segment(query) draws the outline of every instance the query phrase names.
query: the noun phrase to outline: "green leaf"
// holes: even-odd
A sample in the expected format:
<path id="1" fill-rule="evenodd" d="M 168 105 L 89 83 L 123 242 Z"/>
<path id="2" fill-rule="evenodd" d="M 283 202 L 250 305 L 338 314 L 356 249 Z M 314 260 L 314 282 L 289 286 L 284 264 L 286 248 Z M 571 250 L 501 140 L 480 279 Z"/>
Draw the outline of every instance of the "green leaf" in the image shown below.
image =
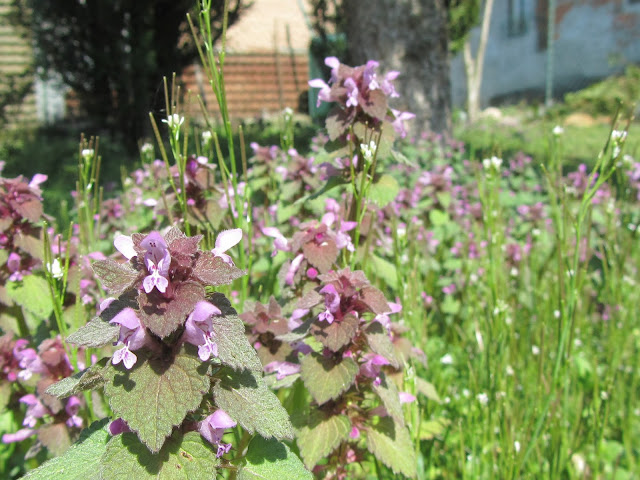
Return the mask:
<path id="1" fill-rule="evenodd" d="M 85 325 L 78 330 L 67 337 L 67 342 L 77 345 L 86 347 L 95 348 L 103 346 L 113 342 L 118 335 L 120 326 L 116 324 L 111 324 L 103 320 L 99 317 L 95 317 Z"/>
<path id="2" fill-rule="evenodd" d="M 370 253 L 368 258 L 372 261 L 373 269 L 373 275 L 384 282 L 394 290 L 397 288 L 397 270 L 394 264 L 387 260 Z"/>
<path id="3" fill-rule="evenodd" d="M 384 174 L 377 178 L 376 178 L 370 186 L 368 192 L 368 198 L 381 208 L 384 207 L 394 200 L 398 194 L 399 190 L 399 185 L 395 178 L 388 174 Z"/>
<path id="4" fill-rule="evenodd" d="M 383 402 L 385 408 L 390 416 L 395 420 L 397 425 L 404 426 L 404 413 L 403 413 L 398 390 L 395 384 L 381 371 L 379 377 L 381 381 L 379 385 L 374 384 L 373 389 Z"/>
<path id="5" fill-rule="evenodd" d="M 269 390 L 261 378 L 249 370 L 237 371 L 227 370 L 213 388 L 214 400 L 217 406 L 224 410 L 244 428 L 251 434 L 257 432 L 265 438 L 274 437 L 278 439 L 293 438 L 293 429 L 287 413 L 273 392 Z"/>
<path id="6" fill-rule="evenodd" d="M 322 459 L 326 457 L 344 441 L 348 439 L 349 434 L 351 430 L 351 424 L 349 418 L 344 415 L 337 415 L 325 417 L 318 413 L 309 417 L 307 424 L 296 431 L 297 441 L 301 455 L 307 468 L 311 469 Z"/>
<path id="7" fill-rule="evenodd" d="M 51 459 L 39 467 L 30 471 L 22 478 L 32 480 L 99 480 L 99 476 L 101 455 L 105 452 L 107 443 L 110 437 L 106 427 L 110 419 L 104 419 L 94 423 L 82 432 L 78 441 L 69 448 L 64 455 Z"/>
<path id="8" fill-rule="evenodd" d="M 115 296 L 123 292 L 132 286 L 141 276 L 139 272 L 132 268 L 129 263 L 119 263 L 112 259 L 105 259 L 93 263 L 92 268 L 95 274 L 100 281 L 103 287 Z"/>
<path id="9" fill-rule="evenodd" d="M 416 380 L 416 384 L 418 393 L 424 395 L 429 399 L 434 401 L 438 403 L 442 402 L 434 386 L 429 382 L 417 376 Z"/>
<path id="10" fill-rule="evenodd" d="M 309 355 L 304 356 L 301 363 L 301 375 L 304 383 L 307 388 L 316 402 L 320 405 L 332 399 L 337 398 L 340 394 L 349 389 L 354 382 L 359 369 L 357 363 L 351 358 L 342 358 L 337 360 L 331 357 L 325 357 L 315 352 Z"/>
<path id="11" fill-rule="evenodd" d="M 360 321 L 355 315 L 347 314 L 340 321 L 336 320 L 329 324 L 324 321 L 315 320 L 311 326 L 311 332 L 318 341 L 331 350 L 335 352 L 339 350 L 344 346 L 351 342 L 358 331 L 359 327 Z"/>
<path id="12" fill-rule="evenodd" d="M 369 345 L 369 346 L 374 353 L 381 355 L 387 359 L 395 369 L 400 367 L 400 363 L 396 355 L 394 346 L 385 327 L 377 321 L 374 321 L 365 329 L 365 336 Z"/>
<path id="13" fill-rule="evenodd" d="M 102 371 L 106 364 L 108 359 L 105 358 L 88 368 L 69 377 L 63 379 L 51 385 L 46 389 L 45 393 L 61 399 L 80 393 L 85 390 L 96 389 L 104 384 L 104 379 L 102 375 Z"/>
<path id="14" fill-rule="evenodd" d="M 441 435 L 447 428 L 451 421 L 445 418 L 441 418 L 434 420 L 424 421 L 420 423 L 419 438 L 422 440 L 430 440 L 437 436 Z"/>
<path id="15" fill-rule="evenodd" d="M 106 381 L 105 393 L 109 399 L 109 403 L 115 415 L 124 419 L 132 430 L 138 433 L 140 440 L 144 442 L 152 452 L 158 452 L 174 427 L 182 423 L 187 413 L 193 411 L 199 406 L 204 395 L 208 392 L 210 384 L 209 378 L 206 374 L 210 364 L 200 361 L 195 352 L 195 347 L 183 345 L 179 353 L 172 359 L 152 357 L 144 351 L 135 351 L 138 358 L 134 367 L 127 371 L 122 364 L 116 366 L 108 365 L 103 372 Z"/>
<path id="16" fill-rule="evenodd" d="M 262 365 L 255 350 L 248 341 L 245 332 L 245 327 L 226 297 L 220 293 L 216 293 L 211 297 L 211 301 L 222 311 L 223 316 L 213 316 L 212 321 L 213 331 L 215 332 L 218 349 L 218 358 L 225 364 L 237 370 L 241 370 L 248 369 L 257 373 L 260 377 L 262 370 Z"/>
<path id="17" fill-rule="evenodd" d="M 50 295 L 49 285 L 45 279 L 34 274 L 24 276 L 22 280 L 17 282 L 6 282 L 6 293 L 12 301 L 19 305 L 25 310 L 40 320 L 48 319 L 53 312 L 53 306 Z"/>
<path id="18" fill-rule="evenodd" d="M 429 213 L 429 218 L 432 225 L 437 227 L 445 224 L 449 222 L 449 217 L 447 213 L 440 210 L 431 210 Z"/>
<path id="19" fill-rule="evenodd" d="M 246 458 L 246 463 L 238 475 L 238 480 L 251 480 L 255 479 L 276 480 L 300 480 L 313 479 L 312 473 L 305 469 L 299 458 L 292 453 L 288 446 L 274 439 L 265 439 L 260 436 L 255 436 L 249 444 Z"/>
<path id="20" fill-rule="evenodd" d="M 386 465 L 396 473 L 401 473 L 408 477 L 413 478 L 416 476 L 416 460 L 413 445 L 407 429 L 396 424 L 391 417 L 383 417 L 376 426 L 366 428 L 367 436 L 367 449 Z"/>
<path id="21" fill-rule="evenodd" d="M 133 433 L 126 433 L 113 437 L 106 447 L 106 451 L 101 460 L 103 466 L 101 476 L 103 480 L 121 479 L 140 480 L 210 480 L 216 477 L 216 470 L 220 462 L 209 444 L 196 432 L 190 432 L 182 436 L 178 431 L 168 439 L 158 454 L 152 454 L 138 439 Z"/>

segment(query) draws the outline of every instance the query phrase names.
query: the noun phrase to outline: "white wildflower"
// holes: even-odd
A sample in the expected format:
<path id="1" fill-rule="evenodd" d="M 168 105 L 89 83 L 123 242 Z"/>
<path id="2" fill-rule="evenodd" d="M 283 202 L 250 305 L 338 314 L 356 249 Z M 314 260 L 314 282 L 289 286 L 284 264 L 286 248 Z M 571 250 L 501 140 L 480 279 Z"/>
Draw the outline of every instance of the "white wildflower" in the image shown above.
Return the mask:
<path id="1" fill-rule="evenodd" d="M 535 345 L 533 345 L 532 348 L 532 354 L 535 356 L 539 355 L 540 351 L 539 347 Z"/>
<path id="2" fill-rule="evenodd" d="M 483 392 L 476 395 L 476 397 L 478 401 L 481 405 L 485 406 L 488 404 L 489 400 L 489 398 L 487 394 Z"/>
<path id="3" fill-rule="evenodd" d="M 553 135 L 558 136 L 562 135 L 564 132 L 563 126 L 557 125 L 553 128 Z"/>
<path id="4" fill-rule="evenodd" d="M 445 354 L 440 360 L 441 364 L 446 365 L 452 365 L 453 363 L 453 358 L 451 354 Z"/>
<path id="5" fill-rule="evenodd" d="M 47 270 L 49 271 L 53 278 L 59 279 L 63 277 L 63 273 L 60 262 L 58 258 L 56 258 L 49 264 L 47 264 Z"/>
<path id="6" fill-rule="evenodd" d="M 82 157 L 87 161 L 93 158 L 93 157 L 95 153 L 94 149 L 83 149 L 81 152 Z"/>

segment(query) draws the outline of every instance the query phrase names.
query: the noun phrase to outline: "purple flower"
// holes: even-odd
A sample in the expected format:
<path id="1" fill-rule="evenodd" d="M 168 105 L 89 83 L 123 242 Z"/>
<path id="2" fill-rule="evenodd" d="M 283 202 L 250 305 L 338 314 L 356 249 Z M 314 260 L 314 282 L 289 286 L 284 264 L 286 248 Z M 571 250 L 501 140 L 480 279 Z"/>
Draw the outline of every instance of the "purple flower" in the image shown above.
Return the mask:
<path id="1" fill-rule="evenodd" d="M 274 227 L 263 227 L 261 230 L 264 235 L 274 238 L 274 250 L 271 256 L 275 256 L 279 250 L 282 251 L 287 252 L 291 250 L 291 248 L 286 238 L 281 233 L 278 228 Z"/>
<path id="2" fill-rule="evenodd" d="M 137 255 L 137 254 L 133 246 L 133 242 L 131 236 L 119 235 L 114 238 L 114 245 L 117 250 L 124 256 L 129 260 Z"/>
<path id="3" fill-rule="evenodd" d="M 276 380 L 281 380 L 286 377 L 300 372 L 300 365 L 285 361 L 273 361 L 264 366 L 264 371 L 267 373 L 271 373 L 276 372 Z"/>
<path id="4" fill-rule="evenodd" d="M 157 232 L 153 231 L 140 242 L 140 246 L 147 250 L 144 259 L 147 269 L 150 274 L 143 280 L 143 286 L 146 293 L 150 293 L 155 286 L 161 293 L 165 293 L 169 283 L 168 276 L 171 257 L 164 238 Z"/>
<path id="5" fill-rule="evenodd" d="M 392 125 L 397 134 L 402 138 L 405 138 L 407 134 L 404 124 L 405 121 L 415 118 L 415 114 L 408 112 L 401 112 L 397 110 L 391 109 L 394 116 L 394 121 L 393 119 Z"/>
<path id="6" fill-rule="evenodd" d="M 335 314 L 339 314 L 340 310 L 340 296 L 336 289 L 332 284 L 328 284 L 318 292 L 325 295 L 325 311 L 319 314 L 318 319 L 321 321 L 326 321 L 330 324 L 335 320 Z"/>
<path id="7" fill-rule="evenodd" d="M 389 306 L 390 310 L 382 314 L 377 314 L 373 321 L 377 321 L 381 324 L 386 328 L 388 332 L 390 332 L 391 324 L 390 326 L 391 320 L 390 322 L 389 314 L 398 313 L 402 310 L 402 305 L 397 303 L 387 302 Z"/>
<path id="8" fill-rule="evenodd" d="M 66 413 L 71 417 L 66 420 L 66 425 L 70 427 L 74 427 L 81 428 L 83 423 L 82 418 L 78 414 L 81 404 L 80 400 L 75 396 L 71 396 L 68 400 L 65 409 Z"/>
<path id="9" fill-rule="evenodd" d="M 297 255 L 291 263 L 289 268 L 285 277 L 285 284 L 292 286 L 296 272 L 297 272 L 304 258 L 304 256 L 302 253 Z"/>
<path id="10" fill-rule="evenodd" d="M 211 356 L 218 357 L 218 347 L 214 340 L 215 335 L 212 324 L 212 316 L 217 315 L 221 315 L 221 311 L 214 305 L 206 301 L 201 301 L 196 304 L 194 309 L 188 317 L 185 323 L 185 331 L 183 337 L 183 341 L 198 346 L 198 355 L 202 361 L 207 361 Z"/>
<path id="11" fill-rule="evenodd" d="M 48 413 L 46 408 L 38 399 L 34 394 L 27 394 L 20 398 L 20 402 L 27 405 L 27 409 L 23 423 L 23 427 L 24 426 L 31 428 L 35 427 L 37 419 L 41 418 Z"/>
<path id="12" fill-rule="evenodd" d="M 109 323 L 115 323 L 120 325 L 120 332 L 118 342 L 124 344 L 123 348 L 113 353 L 112 364 L 117 364 L 122 361 L 124 365 L 127 369 L 131 369 L 137 360 L 137 356 L 130 350 L 136 350 L 144 346 L 147 340 L 146 330 L 141 324 L 139 319 L 133 309 L 127 307 L 118 313 Z"/>
<path id="13" fill-rule="evenodd" d="M 221 442 L 223 434 L 226 429 L 235 427 L 237 423 L 223 410 L 217 410 L 212 414 L 205 418 L 200 424 L 199 431 L 202 436 L 212 444 L 218 446 L 217 457 L 221 457 L 224 453 L 228 453 L 231 447 L 231 444 L 222 444 Z"/>
<path id="14" fill-rule="evenodd" d="M 232 229 L 223 231 L 218 234 L 215 244 L 215 248 L 210 251 L 215 255 L 213 256 L 220 257 L 226 263 L 234 267 L 234 263 L 229 255 L 225 253 L 228 250 L 239 243 L 242 238 L 242 230 L 238 228 L 239 229 Z"/>
<path id="15" fill-rule="evenodd" d="M 353 79 L 353 78 L 349 77 L 344 81 L 344 85 L 347 91 L 347 97 L 346 106 L 349 107 L 351 106 L 356 107 L 358 106 L 358 99 L 359 91 L 357 85 Z"/>
<path id="16" fill-rule="evenodd" d="M 381 379 L 379 377 L 380 372 L 383 365 L 388 365 L 390 362 L 383 356 L 378 354 L 372 353 L 368 353 L 362 356 L 365 361 L 361 364 L 359 373 L 369 378 L 373 378 L 375 387 L 381 383 Z"/>
<path id="17" fill-rule="evenodd" d="M 319 107 L 322 102 L 326 102 L 329 103 L 333 101 L 331 95 L 331 87 L 321 79 L 313 79 L 308 82 L 308 85 L 313 88 L 319 88 L 320 90 L 318 94 L 318 98 L 317 100 L 316 107 Z"/>
<path id="18" fill-rule="evenodd" d="M 6 444 L 9 443 L 19 442 L 24 440 L 37 433 L 36 430 L 29 428 L 23 428 L 14 433 L 3 434 L 2 438 L 2 442 Z"/>
<path id="19" fill-rule="evenodd" d="M 108 427 L 110 434 L 114 436 L 122 433 L 131 432 L 131 431 L 126 422 L 121 418 L 117 418 L 110 423 Z"/>

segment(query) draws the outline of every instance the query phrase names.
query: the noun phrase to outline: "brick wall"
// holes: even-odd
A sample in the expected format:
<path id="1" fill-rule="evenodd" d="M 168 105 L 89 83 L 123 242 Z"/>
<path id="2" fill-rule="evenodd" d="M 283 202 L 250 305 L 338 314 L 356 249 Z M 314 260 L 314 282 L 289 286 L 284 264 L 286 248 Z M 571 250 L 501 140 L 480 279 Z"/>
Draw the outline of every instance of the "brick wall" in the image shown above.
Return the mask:
<path id="1" fill-rule="evenodd" d="M 11 7 L 11 0 L 0 0 L 0 94 L 3 98 L 8 90 L 12 87 L 10 79 L 17 74 L 21 74 L 29 65 L 32 59 L 32 50 L 27 39 L 21 38 L 19 30 L 12 26 L 6 16 L 9 12 Z M 32 87 L 22 103 L 6 107 L 9 125 L 14 126 L 37 121 L 36 98 Z"/>
<path id="2" fill-rule="evenodd" d="M 288 106 L 297 111 L 301 95 L 308 90 L 308 56 L 304 54 L 291 54 L 238 53 L 226 55 L 224 72 L 227 100 L 230 116 L 234 119 L 241 119 L 279 111 Z M 186 91 L 203 96 L 209 111 L 215 115 L 217 108 L 215 97 L 206 77 L 198 66 L 191 66 L 182 73 Z M 192 114 L 198 116 L 197 102 L 193 102 Z"/>

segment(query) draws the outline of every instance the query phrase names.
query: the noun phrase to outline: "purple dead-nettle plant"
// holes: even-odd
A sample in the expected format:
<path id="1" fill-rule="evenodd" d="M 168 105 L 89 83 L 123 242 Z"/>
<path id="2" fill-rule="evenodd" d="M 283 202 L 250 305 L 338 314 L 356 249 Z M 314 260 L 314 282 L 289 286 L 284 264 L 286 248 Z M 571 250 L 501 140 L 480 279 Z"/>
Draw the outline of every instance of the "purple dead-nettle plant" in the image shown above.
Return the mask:
<path id="1" fill-rule="evenodd" d="M 256 303 L 242 317 L 258 351 L 269 384 L 274 388 L 289 387 L 301 379 L 313 402 L 293 416 L 297 443 L 306 466 L 318 473 L 332 475 L 356 457 L 363 458 L 366 449 L 395 471 L 410 476 L 414 475 L 415 462 L 412 457 L 412 442 L 404 420 L 402 404 L 408 397 L 402 395 L 393 377 L 402 370 L 403 363 L 419 353 L 398 348 L 394 345 L 395 325 L 392 318 L 401 312 L 401 305 L 388 301 L 380 290 L 370 284 L 364 273 L 347 269 L 329 270 L 308 283 L 303 296 L 281 308 L 273 296 L 267 305 Z M 394 443 L 405 451 L 408 461 L 398 462 L 379 447 L 387 442 Z M 319 454 L 317 445 L 325 443 L 332 446 Z M 319 466 L 320 459 L 329 458 L 326 465 Z"/>
<path id="2" fill-rule="evenodd" d="M 174 454 L 180 446 L 184 456 L 192 459 L 190 478 L 212 475 L 216 468 L 230 467 L 230 456 L 241 456 L 251 434 L 257 433 L 265 438 L 293 438 L 293 432 L 287 413 L 262 379 L 262 364 L 246 337 L 244 326 L 229 302 L 222 294 L 213 292 L 214 287 L 229 284 L 246 273 L 235 267 L 231 250 L 242 240 L 242 230 L 236 229 L 220 232 L 211 251 L 200 249 L 201 235 L 188 237 L 174 227 L 166 231 L 115 237 L 114 245 L 123 257 L 124 262 L 109 258 L 94 263 L 93 268 L 102 285 L 112 296 L 101 304 L 98 316 L 67 338 L 68 343 L 94 348 L 112 343 L 117 347 L 111 358 L 104 358 L 82 372 L 49 387 L 48 394 L 63 398 L 76 395 L 83 390 L 103 387 L 114 417 L 108 431 L 112 434 L 101 461 L 104 478 L 116 478 L 118 473 L 135 471 L 136 466 L 152 463 L 160 468 L 174 468 Z M 239 445 L 221 441 L 225 431 L 240 425 L 245 431 Z M 75 401 L 68 409 L 70 422 L 76 422 Z M 118 455 L 119 462 L 109 460 Z"/>

